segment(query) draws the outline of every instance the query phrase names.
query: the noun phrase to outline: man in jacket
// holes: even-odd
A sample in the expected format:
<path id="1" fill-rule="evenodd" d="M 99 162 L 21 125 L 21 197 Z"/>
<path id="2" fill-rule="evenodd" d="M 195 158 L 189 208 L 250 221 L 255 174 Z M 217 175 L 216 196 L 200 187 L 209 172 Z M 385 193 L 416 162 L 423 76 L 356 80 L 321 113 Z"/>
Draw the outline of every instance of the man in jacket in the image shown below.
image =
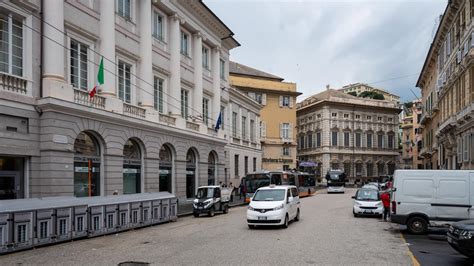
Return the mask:
<path id="1" fill-rule="evenodd" d="M 382 193 L 381 198 L 382 202 L 384 207 L 383 218 L 384 221 L 388 221 L 388 218 L 390 210 L 390 195 L 388 191 L 386 191 Z"/>

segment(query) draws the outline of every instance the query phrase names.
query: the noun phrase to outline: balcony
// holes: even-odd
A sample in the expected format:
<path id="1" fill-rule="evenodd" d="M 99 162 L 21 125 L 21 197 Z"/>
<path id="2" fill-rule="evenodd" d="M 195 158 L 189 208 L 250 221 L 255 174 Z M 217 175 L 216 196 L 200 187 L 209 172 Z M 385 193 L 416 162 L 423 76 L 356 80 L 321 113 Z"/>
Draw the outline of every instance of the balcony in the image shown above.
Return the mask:
<path id="1" fill-rule="evenodd" d="M 456 116 L 453 115 L 443 122 L 439 127 L 436 133 L 436 135 L 439 135 L 439 133 L 444 133 L 450 130 L 455 127 L 456 127 Z"/>
<path id="2" fill-rule="evenodd" d="M 28 81 L 20 77 L 9 75 L 4 73 L 0 73 L 0 88 L 4 90 L 9 91 L 20 94 L 27 94 L 27 87 Z"/>
<path id="3" fill-rule="evenodd" d="M 128 116 L 139 118 L 145 118 L 146 110 L 143 108 L 137 106 L 131 105 L 127 103 L 123 103 L 123 113 Z"/>
<path id="4" fill-rule="evenodd" d="M 189 129 L 196 131 L 199 131 L 200 126 L 199 125 L 199 124 L 188 121 L 186 121 L 186 128 Z"/>
<path id="5" fill-rule="evenodd" d="M 430 119 L 431 121 L 432 115 L 431 111 L 425 111 L 422 115 L 420 120 L 419 123 L 423 125 L 424 124 L 428 122 Z"/>
<path id="6" fill-rule="evenodd" d="M 174 117 L 162 114 L 159 114 L 159 121 L 162 122 L 163 122 L 169 125 L 173 125 L 173 127 L 176 123 L 176 118 Z"/>
<path id="7" fill-rule="evenodd" d="M 84 90 L 76 89 L 74 89 L 74 103 L 101 109 L 105 109 L 105 103 L 106 99 L 102 96 L 96 95 L 92 98 L 90 97 L 88 92 Z"/>

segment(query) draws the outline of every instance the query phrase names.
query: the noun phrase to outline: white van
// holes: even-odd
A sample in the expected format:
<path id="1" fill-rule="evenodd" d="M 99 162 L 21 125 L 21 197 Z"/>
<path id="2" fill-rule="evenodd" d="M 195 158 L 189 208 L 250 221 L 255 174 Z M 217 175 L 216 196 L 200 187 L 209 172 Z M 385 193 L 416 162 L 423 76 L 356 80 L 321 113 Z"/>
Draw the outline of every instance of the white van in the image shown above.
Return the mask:
<path id="1" fill-rule="evenodd" d="M 414 234 L 422 234 L 426 233 L 429 225 L 434 225 L 449 224 L 455 221 L 470 219 L 474 219 L 474 209 L 472 205 L 474 204 L 474 170 L 395 170 L 393 190 L 391 199 L 392 207 L 391 221 L 398 224 L 407 225 L 407 229 Z"/>

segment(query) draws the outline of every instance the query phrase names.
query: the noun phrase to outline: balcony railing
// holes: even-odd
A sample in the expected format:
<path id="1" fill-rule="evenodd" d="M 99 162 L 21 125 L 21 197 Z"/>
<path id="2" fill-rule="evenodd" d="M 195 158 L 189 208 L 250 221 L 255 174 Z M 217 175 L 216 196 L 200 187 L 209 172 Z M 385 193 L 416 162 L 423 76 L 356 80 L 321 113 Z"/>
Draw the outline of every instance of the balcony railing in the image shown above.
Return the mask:
<path id="1" fill-rule="evenodd" d="M 1 89 L 13 92 L 22 94 L 26 94 L 27 92 L 27 80 L 14 76 L 3 73 L 0 73 L 0 87 Z"/>
<path id="2" fill-rule="evenodd" d="M 186 124 L 186 128 L 189 129 L 197 131 L 199 131 L 199 124 L 198 124 L 191 122 L 187 121 Z"/>
<path id="3" fill-rule="evenodd" d="M 145 116 L 146 110 L 143 108 L 125 103 L 123 103 L 123 113 L 126 115 L 139 118 L 145 118 Z"/>
<path id="4" fill-rule="evenodd" d="M 176 123 L 176 118 L 174 117 L 162 114 L 159 114 L 159 121 L 162 122 L 167 123 L 169 125 L 175 125 Z"/>
<path id="5" fill-rule="evenodd" d="M 96 95 L 92 98 L 91 99 L 88 92 L 84 90 L 74 89 L 74 101 L 75 103 L 87 106 L 95 107 L 96 108 L 105 109 L 105 98 L 101 96 L 97 95 Z"/>

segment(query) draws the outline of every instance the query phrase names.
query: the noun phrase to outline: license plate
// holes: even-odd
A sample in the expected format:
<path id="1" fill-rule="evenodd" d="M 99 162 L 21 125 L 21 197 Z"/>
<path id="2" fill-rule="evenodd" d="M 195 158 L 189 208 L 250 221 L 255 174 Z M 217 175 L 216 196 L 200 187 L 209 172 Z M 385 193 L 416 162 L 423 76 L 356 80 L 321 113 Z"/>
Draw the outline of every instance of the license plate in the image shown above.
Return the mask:
<path id="1" fill-rule="evenodd" d="M 257 220 L 267 220 L 267 217 L 263 216 L 261 216 L 257 218 L 259 219 Z"/>
<path id="2" fill-rule="evenodd" d="M 203 207 L 198 207 L 198 209 L 203 209 Z"/>
<path id="3" fill-rule="evenodd" d="M 373 212 L 371 211 L 364 211 L 365 214 L 373 214 Z"/>

